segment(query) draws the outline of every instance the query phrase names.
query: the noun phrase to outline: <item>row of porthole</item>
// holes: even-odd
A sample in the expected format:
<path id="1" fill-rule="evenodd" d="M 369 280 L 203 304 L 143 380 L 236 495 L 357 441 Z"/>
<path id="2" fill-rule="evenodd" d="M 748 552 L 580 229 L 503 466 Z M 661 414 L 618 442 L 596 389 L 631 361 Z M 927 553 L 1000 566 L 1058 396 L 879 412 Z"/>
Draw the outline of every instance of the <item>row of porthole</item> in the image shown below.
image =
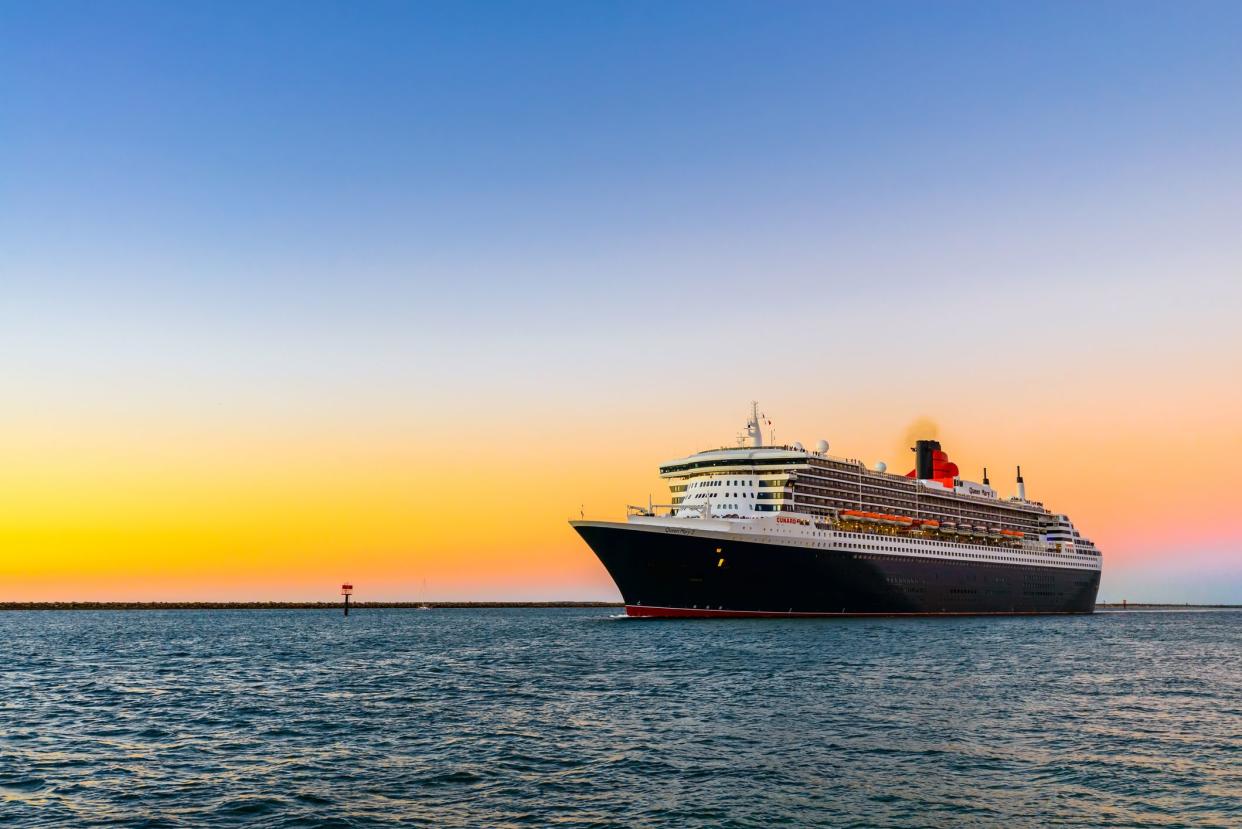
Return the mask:
<path id="1" fill-rule="evenodd" d="M 955 554 L 961 556 L 970 556 L 969 560 L 979 561 L 1012 563 L 1022 565 L 1038 566 L 1037 562 L 1025 559 L 1001 556 L 992 556 L 967 550 Z M 867 545 L 860 544 L 856 545 L 848 544 L 841 545 L 851 549 L 861 549 L 870 550 L 879 549 L 888 550 L 898 554 L 905 553 L 913 553 L 917 554 L 917 550 L 913 550 L 894 547 Z M 793 534 L 793 531 L 777 528 L 777 533 Z M 819 543 L 814 546 L 827 549 L 830 545 Z M 799 535 L 817 535 L 817 533 L 800 532 Z"/>
<path id="2" fill-rule="evenodd" d="M 971 556 L 978 560 L 1014 562 L 1021 564 L 1033 563 L 1028 559 L 1021 559 L 1013 557 L 990 555 L 968 549 L 958 552 L 954 549 L 957 555 Z M 852 545 L 847 542 L 844 546 L 854 549 L 883 549 L 898 553 L 907 552 L 917 552 L 917 548 L 913 550 L 895 547 L 868 545 Z M 777 527 L 777 533 L 805 535 L 820 537 L 827 536 L 826 532 L 804 531 L 799 532 Z M 922 543 L 940 546 L 958 548 L 964 547 L 966 545 L 957 545 L 947 542 L 932 541 Z M 819 543 L 818 547 L 824 547 L 828 546 Z M 844 535 L 859 535 L 848 533 Z"/>
<path id="3" fill-rule="evenodd" d="M 958 550 L 965 548 L 965 552 L 969 554 L 982 555 L 982 553 L 975 552 L 966 545 L 958 544 L 951 542 L 920 540 L 917 542 L 923 545 L 931 545 L 945 547 L 949 547 Z M 1032 554 L 1036 555 L 1057 555 L 1059 553 L 1047 552 Z M 847 535 L 853 535 L 857 536 L 858 534 L 851 534 L 847 533 Z M 917 540 L 911 539 L 912 543 Z"/>
<path id="4" fill-rule="evenodd" d="M 1030 560 L 1001 556 L 990 556 L 982 553 L 964 552 L 956 555 L 972 556 L 972 560 L 981 561 L 1015 563 L 1021 565 L 1033 565 L 1038 566 L 1036 562 Z M 894 547 L 845 543 L 843 546 L 849 549 L 870 550 L 887 550 L 898 554 L 905 553 L 913 553 L 917 554 L 917 550 L 912 550 Z"/>

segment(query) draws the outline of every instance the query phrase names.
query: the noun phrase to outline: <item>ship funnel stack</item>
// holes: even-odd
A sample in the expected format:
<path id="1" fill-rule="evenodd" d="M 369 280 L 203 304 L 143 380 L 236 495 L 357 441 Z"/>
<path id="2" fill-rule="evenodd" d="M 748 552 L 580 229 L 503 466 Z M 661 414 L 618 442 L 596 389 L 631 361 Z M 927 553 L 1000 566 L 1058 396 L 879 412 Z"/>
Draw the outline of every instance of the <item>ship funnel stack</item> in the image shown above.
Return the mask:
<path id="1" fill-rule="evenodd" d="M 1021 500 L 1025 501 L 1026 499 L 1025 487 L 1020 465 L 1017 468 L 1017 497 Z"/>
<path id="2" fill-rule="evenodd" d="M 935 477 L 935 452 L 941 451 L 941 444 L 934 440 L 918 440 L 914 449 L 916 456 L 916 468 L 917 478 L 921 480 L 927 480 Z"/>
<path id="3" fill-rule="evenodd" d="M 908 478 L 934 482 L 947 489 L 952 490 L 958 485 L 959 468 L 956 463 L 950 461 L 946 452 L 941 449 L 941 444 L 935 440 L 918 440 L 912 450 L 916 455 L 916 467 L 907 474 Z"/>
<path id="4" fill-rule="evenodd" d="M 990 484 L 986 467 L 983 467 L 983 473 L 982 484 L 985 486 L 989 486 Z"/>

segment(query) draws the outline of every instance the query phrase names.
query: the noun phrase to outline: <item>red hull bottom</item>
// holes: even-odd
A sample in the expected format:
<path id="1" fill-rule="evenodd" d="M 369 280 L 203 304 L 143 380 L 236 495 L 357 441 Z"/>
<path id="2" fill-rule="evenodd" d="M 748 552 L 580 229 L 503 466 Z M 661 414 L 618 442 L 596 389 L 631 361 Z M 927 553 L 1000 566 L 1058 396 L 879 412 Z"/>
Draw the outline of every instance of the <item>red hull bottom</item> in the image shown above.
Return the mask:
<path id="1" fill-rule="evenodd" d="M 657 607 L 638 605 L 625 605 L 625 611 L 628 616 L 639 618 L 837 618 L 860 617 L 886 617 L 971 616 L 1016 616 L 1039 615 L 1078 615 L 1072 612 L 925 612 L 801 612 L 729 610 L 721 609 Z"/>

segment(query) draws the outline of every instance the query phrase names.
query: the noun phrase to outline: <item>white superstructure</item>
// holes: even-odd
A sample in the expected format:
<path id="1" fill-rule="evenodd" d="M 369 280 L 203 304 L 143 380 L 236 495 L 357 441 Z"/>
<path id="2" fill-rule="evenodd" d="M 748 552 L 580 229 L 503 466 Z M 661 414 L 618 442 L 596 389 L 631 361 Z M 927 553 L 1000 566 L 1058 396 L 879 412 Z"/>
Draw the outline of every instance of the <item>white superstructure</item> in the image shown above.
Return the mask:
<path id="1" fill-rule="evenodd" d="M 892 555 L 1094 570 L 1101 570 L 1101 554 L 1064 514 L 1052 513 L 1039 502 L 1028 500 L 1019 468 L 1017 496 L 1004 500 L 988 482 L 965 481 L 935 441 L 919 441 L 920 463 L 927 468 L 902 475 L 887 472 L 883 464 L 868 469 L 861 461 L 828 455 L 825 440 L 813 452 L 800 446 L 764 446 L 758 405 L 753 404 L 740 447 L 709 450 L 661 464 L 660 475 L 670 483 L 671 504 L 630 509 L 629 523 L 656 532 L 690 533 L 714 538 L 852 550 L 868 555 Z"/>

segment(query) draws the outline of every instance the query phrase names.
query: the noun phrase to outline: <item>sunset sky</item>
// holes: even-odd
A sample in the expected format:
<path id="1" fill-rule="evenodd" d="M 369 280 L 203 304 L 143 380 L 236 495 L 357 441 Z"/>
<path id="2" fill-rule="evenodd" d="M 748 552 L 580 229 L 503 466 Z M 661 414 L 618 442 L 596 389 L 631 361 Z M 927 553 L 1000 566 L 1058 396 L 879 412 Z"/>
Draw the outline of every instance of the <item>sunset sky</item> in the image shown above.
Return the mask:
<path id="1" fill-rule="evenodd" d="M 1242 601 L 1242 528 L 1236 482 L 1242 457 L 1242 3 L 662 3 L 0 3 L 0 600 L 332 599 L 345 578 L 367 599 L 617 599 L 609 577 L 565 522 L 572 516 L 623 516 L 625 504 L 665 499 L 658 462 L 734 441 L 753 398 L 774 421 L 778 440 L 831 441 L 833 453 L 908 469 L 912 437 L 936 434 L 970 479 L 986 464 L 1005 496 L 1020 462 L 1030 495 L 1068 513 L 1106 555 L 1101 600 Z"/>

